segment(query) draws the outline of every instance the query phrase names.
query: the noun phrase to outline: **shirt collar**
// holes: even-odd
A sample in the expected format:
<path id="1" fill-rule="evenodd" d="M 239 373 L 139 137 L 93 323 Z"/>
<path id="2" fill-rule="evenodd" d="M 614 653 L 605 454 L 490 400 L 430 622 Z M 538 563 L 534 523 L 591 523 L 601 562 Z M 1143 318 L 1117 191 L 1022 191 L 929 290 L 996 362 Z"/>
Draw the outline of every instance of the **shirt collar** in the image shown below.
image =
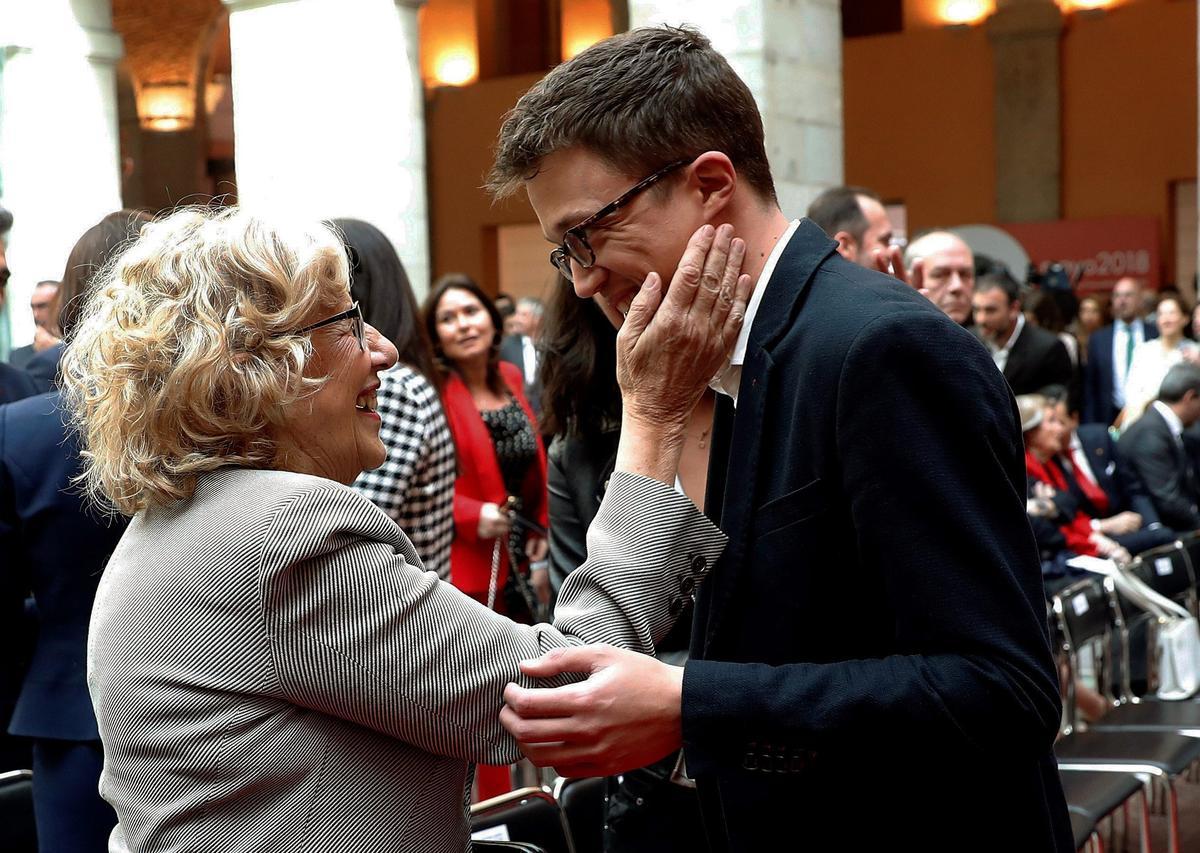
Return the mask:
<path id="1" fill-rule="evenodd" d="M 1160 400 L 1157 400 L 1152 403 L 1155 408 L 1165 420 L 1172 434 L 1176 439 L 1181 440 L 1184 429 L 1181 419 L 1179 417 L 1170 406 Z"/>
<path id="2" fill-rule="evenodd" d="M 1008 340 L 1003 347 L 997 349 L 1006 352 L 1010 352 L 1024 329 L 1026 322 L 1024 314 L 1019 312 L 1015 324 L 1013 331 Z"/>
<path id="3" fill-rule="evenodd" d="M 755 317 L 770 279 L 788 243 L 800 224 L 800 219 L 791 220 L 788 228 L 776 242 L 766 262 L 755 286 L 747 307 L 743 325 L 736 342 L 729 364 L 739 366 L 744 364 L 749 338 Z"/>

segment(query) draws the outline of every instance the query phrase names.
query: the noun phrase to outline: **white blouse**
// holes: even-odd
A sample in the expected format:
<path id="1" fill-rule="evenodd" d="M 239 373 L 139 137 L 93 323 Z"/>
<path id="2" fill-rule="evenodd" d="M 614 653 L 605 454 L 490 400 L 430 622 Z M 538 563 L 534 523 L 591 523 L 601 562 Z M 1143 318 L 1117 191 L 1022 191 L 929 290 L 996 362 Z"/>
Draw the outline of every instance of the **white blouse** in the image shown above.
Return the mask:
<path id="1" fill-rule="evenodd" d="M 1170 368 L 1182 361 L 1185 352 L 1197 352 L 1198 348 L 1195 342 L 1185 339 L 1175 348 L 1167 350 L 1159 339 L 1151 339 L 1136 346 L 1125 386 L 1125 406 L 1121 426 L 1123 432 L 1141 416 L 1152 401 L 1157 398 L 1161 384 Z"/>

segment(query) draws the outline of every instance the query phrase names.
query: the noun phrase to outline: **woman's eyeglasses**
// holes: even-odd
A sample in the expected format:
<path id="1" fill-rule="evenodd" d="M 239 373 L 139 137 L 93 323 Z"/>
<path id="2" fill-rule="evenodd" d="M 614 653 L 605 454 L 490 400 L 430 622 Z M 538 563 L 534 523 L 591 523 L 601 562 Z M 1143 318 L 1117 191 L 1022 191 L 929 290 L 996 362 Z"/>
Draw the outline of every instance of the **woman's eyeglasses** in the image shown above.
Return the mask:
<path id="1" fill-rule="evenodd" d="M 353 320 L 353 330 L 361 351 L 366 351 L 365 332 L 365 326 L 361 311 L 359 302 L 355 301 L 350 309 L 298 330 L 297 334 L 304 334 L 325 326 L 346 320 Z"/>

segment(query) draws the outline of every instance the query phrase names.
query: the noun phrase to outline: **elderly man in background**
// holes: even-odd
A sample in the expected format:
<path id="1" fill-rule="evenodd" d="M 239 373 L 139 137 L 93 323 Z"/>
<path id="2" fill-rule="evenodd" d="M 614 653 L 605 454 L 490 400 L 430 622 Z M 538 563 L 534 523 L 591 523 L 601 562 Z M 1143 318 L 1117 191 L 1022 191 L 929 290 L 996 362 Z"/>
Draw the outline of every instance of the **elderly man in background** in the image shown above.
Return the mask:
<path id="1" fill-rule="evenodd" d="M 965 326 L 970 325 L 972 314 L 972 299 L 975 281 L 973 252 L 965 241 L 950 231 L 936 230 L 917 236 L 904 251 L 902 266 L 895 263 L 896 253 L 892 254 L 891 272 L 924 295 L 956 323 Z"/>
<path id="2" fill-rule="evenodd" d="M 37 383 L 23 371 L 16 368 L 0 360 L 0 404 L 22 399 L 37 393 L 40 389 Z M 5 237 L 12 224 L 12 214 L 6 209 L 0 206 L 0 358 L 3 354 L 8 335 L 7 320 L 3 310 L 7 293 L 7 285 L 10 275 L 5 252 Z M 4 713 L 4 708 L 0 703 L 0 714 Z"/>
<path id="3" fill-rule="evenodd" d="M 1142 290 L 1140 282 L 1136 278 L 1127 277 L 1119 280 L 1114 287 L 1111 296 L 1111 312 L 1114 318 L 1113 323 L 1097 330 L 1089 338 L 1083 387 L 1083 423 L 1111 424 L 1125 405 L 1124 389 L 1137 345 L 1158 336 L 1156 324 L 1142 318 Z"/>
<path id="4" fill-rule="evenodd" d="M 541 300 L 531 297 L 521 297 L 517 302 L 512 321 L 514 331 L 506 335 L 501 344 L 499 358 L 516 366 L 522 371 L 525 393 L 535 413 L 541 415 L 541 382 L 539 374 L 540 355 L 537 348 L 537 342 L 540 336 L 544 306 Z M 510 325 L 507 320 L 505 324 L 506 331 Z"/>
<path id="5" fill-rule="evenodd" d="M 893 236 L 892 224 L 878 195 L 869 189 L 855 186 L 842 186 L 829 189 L 821 193 L 809 206 L 807 216 L 838 243 L 837 251 L 846 259 L 861 266 L 872 269 L 879 268 L 881 258 L 886 258 Z"/>

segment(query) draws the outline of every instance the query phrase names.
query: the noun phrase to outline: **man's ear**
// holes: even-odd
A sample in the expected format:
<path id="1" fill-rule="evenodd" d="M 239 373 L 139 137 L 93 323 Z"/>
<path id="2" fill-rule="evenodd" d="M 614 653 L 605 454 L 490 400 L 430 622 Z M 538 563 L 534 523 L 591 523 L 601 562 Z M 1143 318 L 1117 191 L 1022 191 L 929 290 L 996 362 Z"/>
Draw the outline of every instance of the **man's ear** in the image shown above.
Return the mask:
<path id="1" fill-rule="evenodd" d="M 705 219 L 711 221 L 730 204 L 738 184 L 738 176 L 732 162 L 725 153 L 717 151 L 708 151 L 697 157 L 691 164 L 689 180 L 699 193 Z"/>
<path id="2" fill-rule="evenodd" d="M 853 262 L 857 260 L 858 246 L 858 242 L 848 231 L 837 231 L 832 237 L 838 242 L 838 252 L 845 258 Z"/>

